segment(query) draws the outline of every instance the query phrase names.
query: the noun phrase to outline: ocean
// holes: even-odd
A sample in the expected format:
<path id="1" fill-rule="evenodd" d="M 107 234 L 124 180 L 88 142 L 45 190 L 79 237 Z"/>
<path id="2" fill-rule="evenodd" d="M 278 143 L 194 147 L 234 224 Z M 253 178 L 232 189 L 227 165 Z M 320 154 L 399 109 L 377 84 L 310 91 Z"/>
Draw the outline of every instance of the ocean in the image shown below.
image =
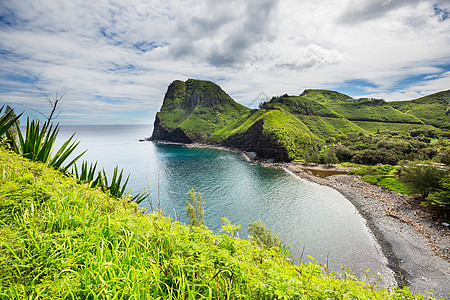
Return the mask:
<path id="1" fill-rule="evenodd" d="M 97 161 L 110 175 L 116 165 L 123 169 L 126 175 L 130 174 L 128 186 L 132 193 L 149 191 L 150 197 L 139 205 L 143 207 L 157 209 L 159 203 L 165 214 L 184 223 L 189 222 L 185 211 L 186 193 L 192 188 L 201 193 L 205 203 L 205 222 L 207 227 L 216 232 L 221 228 L 223 216 L 240 227 L 240 237 L 245 238 L 248 234 L 246 229 L 249 223 L 260 220 L 287 245 L 291 247 L 291 256 L 298 262 L 302 252 L 304 261 L 311 260 L 310 256 L 334 271 L 342 271 L 342 265 L 360 278 L 364 278 L 366 269 L 370 269 L 372 274 L 381 273 L 387 278 L 392 277 L 378 244 L 367 227 L 364 220 L 350 202 L 336 190 L 301 179 L 283 169 L 263 166 L 248 160 L 242 155 L 222 150 L 186 147 L 182 145 L 138 141 L 151 135 L 153 125 L 85 125 L 83 126 L 61 126 L 57 144 L 62 144 L 72 133 L 76 132 L 75 139 L 80 141 L 77 153 L 87 150 L 82 159 L 92 162 Z"/>

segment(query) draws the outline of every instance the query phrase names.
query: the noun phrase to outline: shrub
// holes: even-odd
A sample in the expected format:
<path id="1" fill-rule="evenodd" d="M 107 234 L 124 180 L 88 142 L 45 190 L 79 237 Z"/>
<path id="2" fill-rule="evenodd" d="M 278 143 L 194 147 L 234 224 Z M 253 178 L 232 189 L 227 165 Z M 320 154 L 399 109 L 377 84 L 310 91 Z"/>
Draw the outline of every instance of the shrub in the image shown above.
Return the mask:
<path id="1" fill-rule="evenodd" d="M 339 161 L 350 161 L 353 156 L 353 155 L 352 151 L 348 148 L 344 146 L 339 146 L 335 148 L 335 153 Z"/>
<path id="2" fill-rule="evenodd" d="M 447 176 L 439 181 L 439 187 L 436 191 L 436 192 L 430 194 L 427 198 L 427 200 L 431 202 L 431 204 L 441 207 L 445 209 L 450 210 L 450 178 L 447 173 Z"/>
<path id="3" fill-rule="evenodd" d="M 189 223 L 193 226 L 199 226 L 204 225 L 204 216 L 205 212 L 204 207 L 204 202 L 202 198 L 202 194 L 200 193 L 196 193 L 193 188 L 186 194 L 190 197 L 189 198 L 186 202 L 186 208 L 185 208 L 189 219 Z"/>
<path id="4" fill-rule="evenodd" d="M 432 192 L 437 190 L 440 186 L 440 180 L 448 175 L 448 171 L 444 170 L 432 165 L 426 164 L 414 164 L 405 167 L 402 172 L 400 179 L 409 187 L 413 190 L 419 192 L 425 198 Z"/>
<path id="5" fill-rule="evenodd" d="M 275 246 L 280 247 L 281 247 L 282 243 L 281 239 L 278 238 L 276 234 L 275 236 L 270 229 L 266 227 L 264 223 L 260 220 L 257 221 L 252 223 L 250 222 L 248 226 L 248 232 L 250 233 L 250 237 L 249 238 L 255 241 L 261 247 L 265 247 L 270 248 Z"/>
<path id="6" fill-rule="evenodd" d="M 338 163 L 338 159 L 333 149 L 329 148 L 324 151 L 324 162 L 328 164 L 334 164 Z"/>

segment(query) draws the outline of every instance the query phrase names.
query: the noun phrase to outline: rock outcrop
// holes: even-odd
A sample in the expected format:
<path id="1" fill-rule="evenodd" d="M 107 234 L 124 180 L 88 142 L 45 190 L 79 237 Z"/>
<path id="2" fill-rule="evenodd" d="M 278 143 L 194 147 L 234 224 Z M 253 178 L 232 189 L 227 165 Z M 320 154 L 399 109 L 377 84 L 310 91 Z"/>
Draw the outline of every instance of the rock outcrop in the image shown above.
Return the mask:
<path id="1" fill-rule="evenodd" d="M 152 135 L 149 139 L 149 140 L 158 141 L 168 141 L 178 143 L 182 143 L 189 144 L 193 142 L 184 132 L 184 131 L 179 128 L 176 128 L 170 132 L 160 125 L 160 120 L 158 116 L 157 115 L 154 124 L 154 129 Z"/>
<path id="2" fill-rule="evenodd" d="M 272 140 L 263 134 L 263 120 L 259 120 L 252 125 L 249 129 L 242 133 L 233 135 L 224 140 L 221 144 L 224 146 L 235 148 L 248 152 L 255 152 L 258 158 L 268 158 L 273 159 L 277 161 L 288 161 L 292 160 L 289 155 L 286 149 L 275 140 Z"/>

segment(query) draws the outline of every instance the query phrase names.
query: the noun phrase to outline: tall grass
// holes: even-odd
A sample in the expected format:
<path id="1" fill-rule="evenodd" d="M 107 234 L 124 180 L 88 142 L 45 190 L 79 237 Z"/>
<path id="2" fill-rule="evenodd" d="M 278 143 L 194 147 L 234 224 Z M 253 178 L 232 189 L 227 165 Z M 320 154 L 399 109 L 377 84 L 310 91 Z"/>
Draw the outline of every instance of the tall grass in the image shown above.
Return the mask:
<path id="1" fill-rule="evenodd" d="M 130 196 L 130 192 L 125 193 L 129 178 L 129 174 L 123 183 L 122 181 L 123 177 L 123 168 L 119 173 L 119 168 L 117 165 L 114 169 L 112 178 L 109 181 L 106 173 L 104 169 L 101 171 L 97 171 L 97 162 L 94 164 L 83 161 L 79 169 L 75 164 L 72 173 L 74 173 L 76 178 L 84 182 L 88 182 L 90 187 L 97 187 L 101 188 L 104 192 L 108 193 L 112 196 L 118 198 L 126 198 L 139 204 L 148 197 L 148 192 L 139 193 L 134 196 Z"/>
<path id="2" fill-rule="evenodd" d="M 86 150 L 68 162 L 69 158 L 80 142 L 72 141 L 75 133 L 53 154 L 55 142 L 59 132 L 59 125 L 53 125 L 50 121 L 46 121 L 41 125 L 39 121 L 31 120 L 27 117 L 27 123 L 24 135 L 18 125 L 18 120 L 22 114 L 16 116 L 14 110 L 10 110 L 0 117 L 0 137 L 4 134 L 5 142 L 12 151 L 32 161 L 39 161 L 55 169 L 60 169 L 63 173 L 67 173 L 69 167 L 74 166 L 75 175 L 79 180 L 89 182 L 91 187 L 99 187 L 104 191 L 117 198 L 123 197 L 135 202 L 139 203 L 146 199 L 149 193 L 144 192 L 133 196 L 125 192 L 129 176 L 122 183 L 123 175 L 123 168 L 119 173 L 118 165 L 114 170 L 111 180 L 108 180 L 107 174 L 104 170 L 95 174 L 97 163 L 88 167 L 86 163 L 82 163 L 80 172 L 78 172 L 75 163 L 88 150 Z M 0 113 L 2 111 L 4 107 L 0 107 Z"/>

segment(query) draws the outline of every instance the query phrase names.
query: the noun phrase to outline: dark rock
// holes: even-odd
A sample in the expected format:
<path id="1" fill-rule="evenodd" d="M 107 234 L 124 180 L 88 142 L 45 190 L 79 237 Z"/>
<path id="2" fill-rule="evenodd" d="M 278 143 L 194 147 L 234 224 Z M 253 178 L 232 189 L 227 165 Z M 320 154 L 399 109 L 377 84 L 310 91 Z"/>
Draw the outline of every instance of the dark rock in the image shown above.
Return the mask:
<path id="1" fill-rule="evenodd" d="M 284 147 L 283 147 L 276 141 L 272 140 L 268 137 L 264 135 L 263 130 L 263 120 L 259 120 L 252 125 L 248 130 L 243 133 L 234 135 L 229 137 L 222 142 L 222 145 L 229 147 L 236 148 L 242 151 L 251 152 L 255 152 L 259 158 L 269 159 L 273 159 L 276 161 L 291 161 L 290 157 Z"/>
<path id="2" fill-rule="evenodd" d="M 157 115 L 154 124 L 154 129 L 152 135 L 149 140 L 152 141 L 168 141 L 172 142 L 189 144 L 193 142 L 184 132 L 181 128 L 177 128 L 170 132 L 160 125 L 160 121 L 158 116 Z"/>

